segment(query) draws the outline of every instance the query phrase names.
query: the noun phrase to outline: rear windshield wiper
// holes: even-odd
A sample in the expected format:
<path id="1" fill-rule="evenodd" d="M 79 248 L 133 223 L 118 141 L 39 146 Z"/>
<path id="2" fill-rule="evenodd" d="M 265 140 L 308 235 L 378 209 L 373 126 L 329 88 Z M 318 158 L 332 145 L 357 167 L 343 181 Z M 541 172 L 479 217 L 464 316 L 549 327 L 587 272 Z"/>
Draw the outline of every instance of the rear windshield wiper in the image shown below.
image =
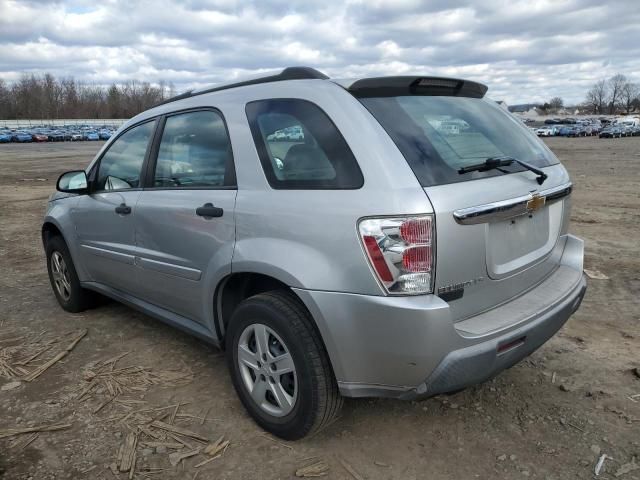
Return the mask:
<path id="1" fill-rule="evenodd" d="M 508 156 L 499 156 L 497 157 L 490 157 L 485 160 L 485 162 L 460 168 L 458 171 L 459 174 L 463 174 L 475 171 L 482 172 L 497 169 L 504 172 L 500 167 L 512 165 L 514 162 L 529 170 L 537 175 L 537 184 L 542 185 L 548 176 L 543 171 L 528 163 Z"/>

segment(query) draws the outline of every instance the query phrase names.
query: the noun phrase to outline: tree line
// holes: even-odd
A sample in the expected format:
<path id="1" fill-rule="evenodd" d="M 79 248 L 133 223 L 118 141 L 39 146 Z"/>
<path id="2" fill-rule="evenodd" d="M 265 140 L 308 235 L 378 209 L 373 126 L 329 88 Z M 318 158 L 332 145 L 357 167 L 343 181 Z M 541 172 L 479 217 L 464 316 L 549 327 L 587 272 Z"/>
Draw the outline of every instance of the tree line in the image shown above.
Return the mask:
<path id="1" fill-rule="evenodd" d="M 640 87 L 638 83 L 634 83 L 621 74 L 617 74 L 608 79 L 602 79 L 597 82 L 588 90 L 584 104 L 593 114 L 613 114 L 623 111 L 628 114 L 635 109 L 640 109 Z"/>
<path id="2" fill-rule="evenodd" d="M 23 74 L 19 80 L 10 84 L 0 77 L 0 119 L 39 119 L 43 120 L 80 118 L 85 119 L 116 119 L 129 118 L 176 94 L 172 83 L 161 82 L 157 85 L 133 80 L 108 86 L 103 86 L 81 82 L 71 77 L 58 79 L 49 73 L 40 75 L 30 74 Z"/>

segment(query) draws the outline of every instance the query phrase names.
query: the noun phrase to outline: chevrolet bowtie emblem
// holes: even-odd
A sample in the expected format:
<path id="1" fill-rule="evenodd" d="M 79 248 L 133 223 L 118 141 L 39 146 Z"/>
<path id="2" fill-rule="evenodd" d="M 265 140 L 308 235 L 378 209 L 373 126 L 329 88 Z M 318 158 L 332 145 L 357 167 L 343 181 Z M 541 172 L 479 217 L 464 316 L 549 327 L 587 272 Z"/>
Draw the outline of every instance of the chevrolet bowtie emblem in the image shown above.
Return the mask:
<path id="1" fill-rule="evenodd" d="M 545 203 L 546 197 L 543 197 L 538 194 L 532 194 L 532 198 L 531 199 L 527 201 L 526 207 L 528 212 L 533 212 L 539 210 L 543 205 L 544 207 Z"/>

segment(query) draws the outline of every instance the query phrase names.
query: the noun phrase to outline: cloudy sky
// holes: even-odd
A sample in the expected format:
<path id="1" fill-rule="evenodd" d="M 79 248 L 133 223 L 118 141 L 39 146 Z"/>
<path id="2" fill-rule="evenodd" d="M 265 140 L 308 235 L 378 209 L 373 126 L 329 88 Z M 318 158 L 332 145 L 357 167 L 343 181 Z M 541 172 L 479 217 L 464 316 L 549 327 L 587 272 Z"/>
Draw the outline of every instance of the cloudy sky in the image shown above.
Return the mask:
<path id="1" fill-rule="evenodd" d="M 568 103 L 583 101 L 586 89 L 597 80 L 620 72 L 640 82 L 640 0 L 395 0 L 257 0 L 253 1 L 197 0 L 169 0 L 147 1 L 123 0 L 0 0 L 0 77 L 13 82 L 22 72 L 49 73 L 101 84 L 136 79 L 155 83 L 161 80 L 174 83 L 178 91 L 290 65 L 310 65 L 334 77 L 419 73 L 470 78 L 488 84 L 490 97 L 513 103 L 545 100 L 558 94 Z"/>

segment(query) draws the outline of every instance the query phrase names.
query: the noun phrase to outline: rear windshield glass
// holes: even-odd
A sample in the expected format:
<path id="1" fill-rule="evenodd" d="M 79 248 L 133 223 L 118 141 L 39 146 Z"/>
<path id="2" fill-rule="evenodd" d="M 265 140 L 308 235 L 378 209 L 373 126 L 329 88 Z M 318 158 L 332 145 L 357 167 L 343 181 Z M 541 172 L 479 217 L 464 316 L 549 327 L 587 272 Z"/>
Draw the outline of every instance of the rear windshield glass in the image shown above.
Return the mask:
<path id="1" fill-rule="evenodd" d="M 523 125 L 491 100 L 448 96 L 413 96 L 362 98 L 360 100 L 386 130 L 407 160 L 422 185 L 429 186 L 452 183 L 522 171 L 523 167 L 515 163 L 497 170 L 481 172 L 458 173 L 460 168 L 481 163 L 491 157 L 512 157 L 542 168 L 559 162 L 545 145 Z"/>

